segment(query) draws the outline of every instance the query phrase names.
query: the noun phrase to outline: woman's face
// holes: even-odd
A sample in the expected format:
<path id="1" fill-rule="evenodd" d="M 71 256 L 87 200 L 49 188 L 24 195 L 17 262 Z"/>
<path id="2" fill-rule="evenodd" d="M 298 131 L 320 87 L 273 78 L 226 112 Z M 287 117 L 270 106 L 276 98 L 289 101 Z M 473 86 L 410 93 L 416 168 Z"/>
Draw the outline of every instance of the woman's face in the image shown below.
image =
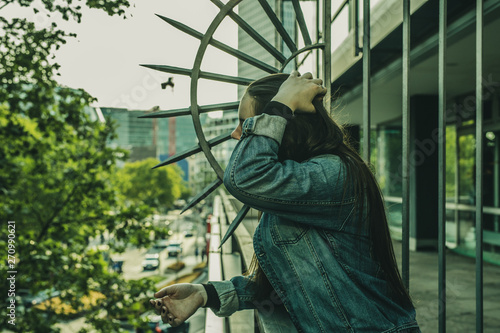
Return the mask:
<path id="1" fill-rule="evenodd" d="M 247 93 L 245 93 L 240 102 L 239 108 L 238 110 L 239 124 L 231 134 L 231 138 L 238 140 L 240 139 L 242 132 L 242 127 L 243 123 L 246 119 L 254 116 L 255 112 L 253 102 L 253 98 Z"/>

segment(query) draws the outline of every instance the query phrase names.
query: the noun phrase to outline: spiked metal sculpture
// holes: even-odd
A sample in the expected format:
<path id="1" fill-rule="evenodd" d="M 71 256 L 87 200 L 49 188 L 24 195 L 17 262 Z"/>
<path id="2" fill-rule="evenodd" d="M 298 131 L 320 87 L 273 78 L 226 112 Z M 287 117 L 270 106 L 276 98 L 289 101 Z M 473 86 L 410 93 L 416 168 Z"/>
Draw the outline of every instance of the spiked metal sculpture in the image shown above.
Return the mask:
<path id="1" fill-rule="evenodd" d="M 211 152 L 211 148 L 229 139 L 231 134 L 225 134 L 210 140 L 206 140 L 200 121 L 200 113 L 224 110 L 237 110 L 240 102 L 234 102 L 199 106 L 197 102 L 198 80 L 203 79 L 212 80 L 246 86 L 255 79 L 224 75 L 200 70 L 202 60 L 208 46 L 212 46 L 240 60 L 268 73 L 281 73 L 287 65 L 301 54 L 306 53 L 304 58 L 295 64 L 301 64 L 313 49 L 322 49 L 324 54 L 330 54 L 330 19 L 323 20 L 323 34 L 317 33 L 318 38 L 322 34 L 322 42 L 313 43 L 309 34 L 299 0 L 291 0 L 294 10 L 297 23 L 305 46 L 299 49 L 269 4 L 266 0 L 258 0 L 262 8 L 291 53 L 288 57 L 272 45 L 233 10 L 242 0 L 230 0 L 225 4 L 218 0 L 209 0 L 221 9 L 204 34 L 195 30 L 184 24 L 161 15 L 156 14 L 162 20 L 179 30 L 201 41 L 192 69 L 163 65 L 142 64 L 141 66 L 167 73 L 191 76 L 191 106 L 187 108 L 154 112 L 143 116 L 140 118 L 164 118 L 191 115 L 199 144 L 190 149 L 170 157 L 165 161 L 154 167 L 155 168 L 174 163 L 199 152 L 203 152 L 217 176 L 216 180 L 210 184 L 189 203 L 182 211 L 183 212 L 192 207 L 218 188 L 222 184 L 223 170 Z M 225 44 L 213 38 L 214 33 L 225 17 L 230 17 L 236 24 L 281 64 L 281 69 L 276 68 Z M 221 246 L 229 238 L 251 208 L 245 205 L 237 215 L 221 242 Z M 324 17 L 331 17 L 331 0 L 318 1 L 317 6 L 322 3 Z M 330 82 L 330 61 L 324 61 L 323 70 L 323 78 L 325 82 Z"/>

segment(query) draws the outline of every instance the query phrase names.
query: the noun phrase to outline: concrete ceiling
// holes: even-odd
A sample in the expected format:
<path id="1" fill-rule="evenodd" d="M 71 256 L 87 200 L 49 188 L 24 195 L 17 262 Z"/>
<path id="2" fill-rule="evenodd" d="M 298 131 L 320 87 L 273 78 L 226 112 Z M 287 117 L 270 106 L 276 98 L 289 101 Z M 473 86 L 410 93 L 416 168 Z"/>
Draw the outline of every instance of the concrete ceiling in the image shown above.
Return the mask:
<path id="1" fill-rule="evenodd" d="M 448 42 L 446 63 L 447 67 L 446 71 L 447 99 L 451 101 L 458 96 L 470 94 L 474 97 L 475 87 L 475 31 L 469 31 L 458 36 L 453 42 Z M 386 75 L 378 73 L 372 81 L 372 113 L 371 120 L 373 125 L 401 118 L 402 100 L 402 83 L 401 68 L 399 64 L 398 70 L 392 71 Z M 495 88 L 498 94 L 500 83 L 500 50 L 498 46 L 500 41 L 500 17 L 485 24 L 484 29 L 483 58 L 483 78 L 490 84 L 485 86 L 485 90 Z M 411 65 L 410 78 L 410 95 L 417 95 L 421 94 L 432 95 L 438 95 L 438 57 L 437 50 L 418 62 Z M 335 113 L 342 123 L 362 124 L 362 99 L 361 90 L 359 86 L 351 92 L 337 100 L 338 107 Z"/>

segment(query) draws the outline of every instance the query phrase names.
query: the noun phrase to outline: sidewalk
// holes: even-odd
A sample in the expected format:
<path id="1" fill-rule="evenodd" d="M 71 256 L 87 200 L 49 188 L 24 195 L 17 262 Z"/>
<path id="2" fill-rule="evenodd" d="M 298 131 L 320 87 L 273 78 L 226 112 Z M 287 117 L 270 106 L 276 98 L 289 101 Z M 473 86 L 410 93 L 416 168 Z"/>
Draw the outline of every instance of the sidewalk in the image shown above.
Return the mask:
<path id="1" fill-rule="evenodd" d="M 447 250 L 446 259 L 446 292 L 447 296 L 446 315 L 446 333 L 454 333 L 475 332 L 476 311 L 475 292 L 475 260 L 471 258 L 462 256 Z M 410 290 L 417 312 L 417 319 L 421 328 L 422 332 L 437 332 L 439 327 L 438 312 L 438 252 L 410 252 Z M 484 300 L 484 332 L 496 333 L 500 331 L 500 267 L 485 263 L 483 268 L 484 280 L 483 286 Z M 393 246 L 399 263 L 401 262 L 401 242 L 396 241 Z"/>

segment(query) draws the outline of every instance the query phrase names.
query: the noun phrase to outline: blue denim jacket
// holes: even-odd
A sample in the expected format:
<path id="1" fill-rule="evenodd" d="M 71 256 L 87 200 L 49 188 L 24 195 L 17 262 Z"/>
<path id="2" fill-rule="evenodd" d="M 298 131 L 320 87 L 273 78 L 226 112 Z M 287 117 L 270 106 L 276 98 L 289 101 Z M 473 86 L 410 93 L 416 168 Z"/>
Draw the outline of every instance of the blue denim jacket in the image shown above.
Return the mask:
<path id="1" fill-rule="evenodd" d="M 238 276 L 228 281 L 212 282 L 221 300 L 221 309 L 213 311 L 220 316 L 228 316 L 238 310 L 256 308 L 271 315 L 274 308 L 282 303 L 289 313 L 292 321 L 299 332 L 419 332 L 413 307 L 406 309 L 391 300 L 387 293 L 387 282 L 380 277 L 380 265 L 370 257 L 370 244 L 367 231 L 354 222 L 360 217 L 355 210 L 355 198 L 351 191 L 344 191 L 345 168 L 340 158 L 334 155 L 317 156 L 301 163 L 289 160 L 279 163 L 277 155 L 286 124 L 285 118 L 264 114 L 246 120 L 243 125 L 243 134 L 232 155 L 224 176 L 224 184 L 231 194 L 244 203 L 264 213 L 254 235 L 254 249 L 259 263 L 277 294 L 269 300 L 261 301 L 255 300 L 248 277 Z"/>

